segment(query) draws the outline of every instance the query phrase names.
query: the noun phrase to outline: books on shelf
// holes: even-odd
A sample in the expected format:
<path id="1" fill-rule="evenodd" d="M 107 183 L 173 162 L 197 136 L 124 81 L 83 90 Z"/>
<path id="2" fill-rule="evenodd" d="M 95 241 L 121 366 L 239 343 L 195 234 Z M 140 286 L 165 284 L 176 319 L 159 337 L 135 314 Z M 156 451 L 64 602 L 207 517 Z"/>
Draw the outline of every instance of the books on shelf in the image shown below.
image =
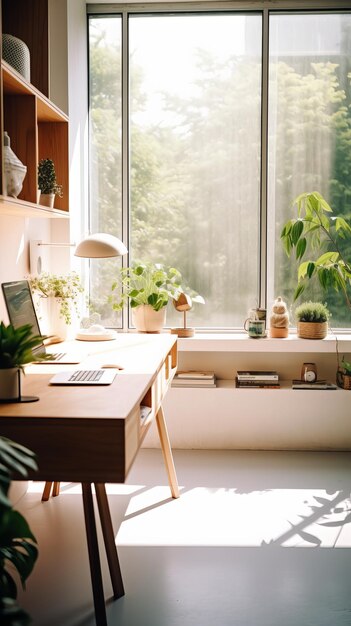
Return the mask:
<path id="1" fill-rule="evenodd" d="M 236 375 L 239 382 L 240 381 L 279 381 L 279 375 L 276 371 L 256 370 L 247 370 L 249 371 L 238 370 Z"/>
<path id="2" fill-rule="evenodd" d="M 279 378 L 279 374 L 275 371 L 259 370 L 249 370 L 247 371 L 239 370 L 236 375 L 235 382 L 237 388 L 280 388 Z"/>
<path id="3" fill-rule="evenodd" d="M 253 380 L 241 380 L 236 377 L 235 382 L 236 388 L 247 389 L 256 389 L 260 388 L 273 389 L 279 389 L 280 385 L 279 380 L 259 380 L 261 379 Z"/>
<path id="4" fill-rule="evenodd" d="M 186 379 L 211 379 L 214 377 L 214 372 L 205 371 L 201 371 L 190 370 L 186 371 L 177 371 L 176 376 L 177 378 Z"/>
<path id="5" fill-rule="evenodd" d="M 292 389 L 300 389 L 307 390 L 305 389 L 314 390 L 337 390 L 337 385 L 332 383 L 325 380 L 318 380 L 314 382 L 308 382 L 301 380 L 292 380 Z"/>
<path id="6" fill-rule="evenodd" d="M 178 371 L 174 377 L 172 383 L 172 387 L 216 387 L 216 378 L 214 372 L 202 371 Z"/>

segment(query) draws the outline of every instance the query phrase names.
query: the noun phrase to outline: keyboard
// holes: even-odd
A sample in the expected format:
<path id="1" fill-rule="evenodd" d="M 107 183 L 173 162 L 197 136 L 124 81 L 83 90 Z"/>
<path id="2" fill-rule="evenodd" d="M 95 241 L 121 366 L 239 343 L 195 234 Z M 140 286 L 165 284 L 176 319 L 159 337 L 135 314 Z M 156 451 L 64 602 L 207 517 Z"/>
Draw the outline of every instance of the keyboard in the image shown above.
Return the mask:
<path id="1" fill-rule="evenodd" d="M 51 357 L 49 358 L 54 361 L 57 361 L 61 359 L 65 356 L 65 353 L 51 353 L 47 355 Z"/>
<path id="2" fill-rule="evenodd" d="M 71 382 L 95 382 L 99 381 L 104 372 L 103 370 L 76 370 L 71 375 L 68 380 Z"/>

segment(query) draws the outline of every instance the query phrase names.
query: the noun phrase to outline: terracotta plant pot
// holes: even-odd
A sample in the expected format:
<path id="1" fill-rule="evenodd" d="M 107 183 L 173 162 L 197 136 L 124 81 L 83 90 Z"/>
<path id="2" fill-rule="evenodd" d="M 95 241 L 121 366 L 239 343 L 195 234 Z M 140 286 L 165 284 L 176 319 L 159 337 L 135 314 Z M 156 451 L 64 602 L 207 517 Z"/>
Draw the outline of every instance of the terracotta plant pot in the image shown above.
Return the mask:
<path id="1" fill-rule="evenodd" d="M 149 305 L 140 305 L 132 310 L 132 317 L 133 323 L 136 328 L 138 332 L 153 333 L 159 333 L 165 325 L 166 317 L 166 307 L 162 307 L 162 310 L 156 311 Z"/>
<path id="2" fill-rule="evenodd" d="M 328 329 L 328 322 L 301 322 L 301 321 L 297 323 L 297 331 L 298 337 L 306 339 L 322 339 L 326 337 Z"/>

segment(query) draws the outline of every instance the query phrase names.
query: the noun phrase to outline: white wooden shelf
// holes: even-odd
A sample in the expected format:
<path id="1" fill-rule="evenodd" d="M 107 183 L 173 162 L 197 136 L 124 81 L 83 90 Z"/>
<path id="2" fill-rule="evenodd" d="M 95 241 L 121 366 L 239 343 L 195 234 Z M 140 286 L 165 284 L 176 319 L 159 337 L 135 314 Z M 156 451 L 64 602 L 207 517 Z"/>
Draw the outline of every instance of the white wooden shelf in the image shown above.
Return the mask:
<path id="1" fill-rule="evenodd" d="M 316 362 L 319 377 L 335 382 L 337 365 L 336 352 L 336 337 L 332 332 L 324 340 L 303 340 L 292 334 L 286 339 L 251 339 L 245 334 L 197 334 L 192 338 L 178 340 L 179 369 L 207 369 L 215 372 L 217 379 L 216 388 L 196 387 L 171 387 L 164 402 L 171 444 L 175 448 L 210 449 L 351 450 L 351 392 L 338 388 L 334 390 L 292 390 L 292 379 L 300 377 L 302 362 Z M 281 388 L 276 389 L 241 389 L 235 387 L 235 372 L 240 369 L 275 369 L 279 372 Z M 338 333 L 337 337 L 339 357 L 351 352 L 351 334 Z M 144 446 L 157 447 L 157 434 L 154 430 L 147 435 Z"/>
<path id="2" fill-rule="evenodd" d="M 194 337 L 185 339 L 178 339 L 178 350 L 181 352 L 241 352 L 264 353 L 335 353 L 336 349 L 336 337 L 338 341 L 338 348 L 339 352 L 351 352 L 351 334 L 329 334 L 324 340 L 315 340 L 301 339 L 292 334 L 287 339 L 279 339 L 265 338 L 255 339 L 251 338 L 246 334 L 236 333 L 228 334 L 202 334 L 198 333 Z"/>
<path id="3" fill-rule="evenodd" d="M 342 389 L 313 391 L 291 389 L 291 381 L 286 381 L 280 389 L 236 389 L 233 381 L 219 380 L 217 388 L 171 388 L 165 397 L 164 408 L 166 413 L 170 440 L 173 448 L 186 449 L 239 449 L 280 450 L 351 450 L 351 392 Z M 158 447 L 157 432 L 154 428 L 149 432 L 145 441 L 145 447 Z"/>
<path id="4" fill-rule="evenodd" d="M 280 388 L 237 388 L 234 380 L 226 379 L 217 379 L 216 383 L 216 387 L 193 387 L 189 386 L 185 387 L 176 386 L 172 387 L 172 390 L 179 390 L 187 392 L 211 392 L 225 390 L 230 390 L 236 394 L 245 393 L 252 394 L 258 392 L 267 393 L 271 393 L 275 396 L 277 392 L 291 393 L 295 396 L 296 394 L 300 395 L 305 394 L 307 399 L 311 399 L 311 396 L 317 394 L 319 399 L 321 392 L 328 395 L 340 392 L 347 394 L 347 390 L 342 389 L 338 387 L 334 390 L 328 390 L 318 389 L 314 390 L 304 389 L 292 389 L 292 380 L 279 380 Z M 347 400 L 351 401 L 351 395 L 349 395 Z M 351 406 L 350 408 L 350 416 L 351 414 Z"/>
<path id="5" fill-rule="evenodd" d="M 69 218 L 69 212 L 58 209 L 47 207 L 16 198 L 0 195 L 0 215 L 11 215 L 19 217 L 55 218 Z"/>

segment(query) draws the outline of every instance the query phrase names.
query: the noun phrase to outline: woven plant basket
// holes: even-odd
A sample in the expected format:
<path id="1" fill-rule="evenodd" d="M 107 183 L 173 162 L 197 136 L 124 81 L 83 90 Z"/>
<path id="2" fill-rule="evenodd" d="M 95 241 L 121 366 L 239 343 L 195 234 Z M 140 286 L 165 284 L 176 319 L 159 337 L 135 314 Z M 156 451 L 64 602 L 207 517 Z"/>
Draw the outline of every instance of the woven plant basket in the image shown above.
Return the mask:
<path id="1" fill-rule="evenodd" d="M 338 369 L 337 374 L 337 383 L 340 388 L 347 390 L 351 390 L 351 376 L 347 374 L 344 373 L 342 369 Z"/>
<path id="2" fill-rule="evenodd" d="M 326 337 L 328 329 L 328 322 L 297 322 L 297 333 L 300 338 L 309 339 L 322 339 Z"/>

